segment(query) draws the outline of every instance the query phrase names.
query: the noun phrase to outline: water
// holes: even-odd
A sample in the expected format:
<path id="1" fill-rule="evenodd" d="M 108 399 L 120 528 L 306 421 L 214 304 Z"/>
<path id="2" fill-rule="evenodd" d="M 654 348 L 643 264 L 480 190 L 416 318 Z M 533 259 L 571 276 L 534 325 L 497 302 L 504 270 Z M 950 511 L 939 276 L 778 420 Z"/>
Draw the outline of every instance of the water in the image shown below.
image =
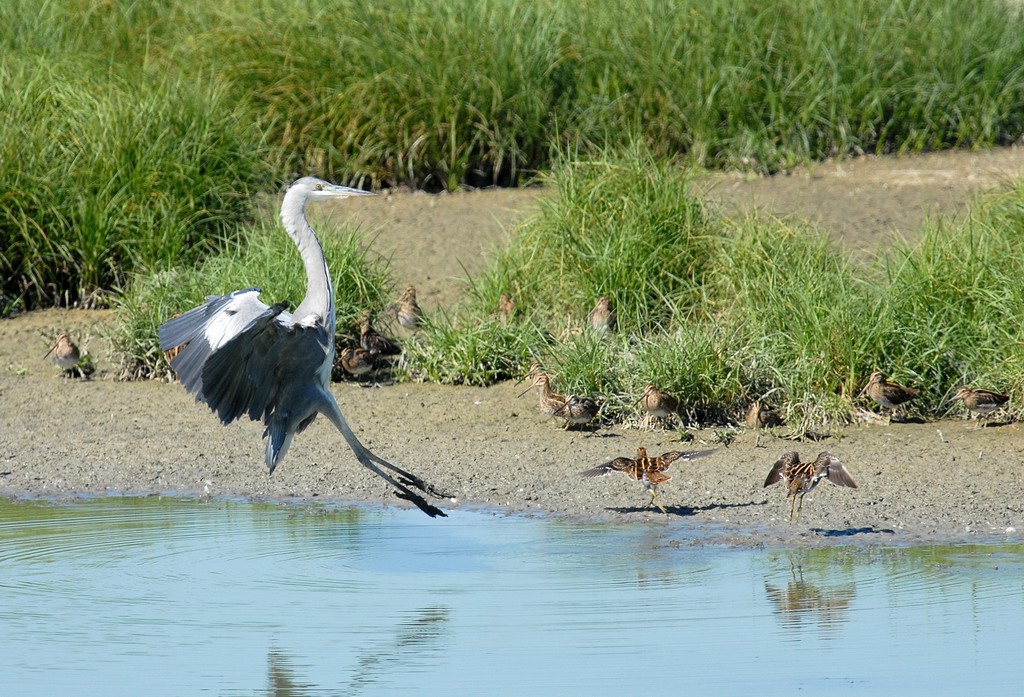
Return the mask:
<path id="1" fill-rule="evenodd" d="M 761 551 L 691 547 L 680 529 L 663 526 L 580 525 L 458 512 L 440 522 L 413 511 L 361 508 L 322 510 L 220 501 L 198 502 L 152 499 L 104 499 L 74 505 L 0 502 L 0 695 L 309 695 L 658 694 L 1018 694 L 1024 671 L 1024 548 L 1019 546 Z"/>

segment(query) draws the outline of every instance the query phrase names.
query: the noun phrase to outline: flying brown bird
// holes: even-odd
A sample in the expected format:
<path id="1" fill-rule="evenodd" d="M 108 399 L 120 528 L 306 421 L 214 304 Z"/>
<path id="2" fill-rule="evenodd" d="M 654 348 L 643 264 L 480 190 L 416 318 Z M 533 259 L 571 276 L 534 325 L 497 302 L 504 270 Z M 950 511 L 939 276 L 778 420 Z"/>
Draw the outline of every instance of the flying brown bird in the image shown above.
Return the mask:
<path id="1" fill-rule="evenodd" d="M 670 451 L 656 457 L 649 457 L 644 447 L 637 447 L 635 459 L 621 457 L 583 472 L 582 476 L 586 478 L 605 476 L 618 472 L 632 479 L 642 482 L 651 495 L 648 507 L 655 505 L 664 513 L 668 512 L 657 501 L 657 487 L 671 479 L 665 472 L 673 462 L 678 460 L 689 461 L 707 456 L 713 453 L 715 449 L 700 451 Z"/>
<path id="2" fill-rule="evenodd" d="M 820 453 L 815 461 L 810 463 L 802 463 L 798 452 L 791 451 L 782 455 L 773 466 L 764 483 L 765 488 L 783 480 L 786 483 L 787 497 L 792 499 L 789 519 L 793 520 L 796 499 L 799 494 L 800 504 L 795 513 L 798 519 L 802 506 L 803 497 L 817 486 L 822 478 L 826 478 L 834 484 L 857 489 L 856 484 L 849 473 L 836 456 L 826 451 Z"/>

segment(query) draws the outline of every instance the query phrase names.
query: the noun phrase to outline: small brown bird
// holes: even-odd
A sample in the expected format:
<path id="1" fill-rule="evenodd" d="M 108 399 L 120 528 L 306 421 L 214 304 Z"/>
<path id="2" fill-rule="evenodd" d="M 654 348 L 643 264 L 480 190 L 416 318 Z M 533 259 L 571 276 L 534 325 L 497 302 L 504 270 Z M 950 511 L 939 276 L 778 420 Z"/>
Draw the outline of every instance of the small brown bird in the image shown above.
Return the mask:
<path id="1" fill-rule="evenodd" d="M 518 396 L 521 397 L 535 387 L 539 388 L 539 404 L 542 411 L 547 414 L 564 420 L 564 427 L 567 431 L 572 425 L 589 423 L 598 413 L 599 407 L 594 399 L 573 395 L 565 395 L 555 392 L 551 386 L 549 376 L 543 372 L 538 363 L 533 363 L 528 374 L 531 380 L 531 385 Z"/>
<path id="2" fill-rule="evenodd" d="M 406 287 L 399 301 L 397 311 L 397 316 L 399 324 L 407 329 L 414 330 L 418 328 L 422 319 L 422 311 L 417 302 L 415 286 L 410 285 Z"/>
<path id="3" fill-rule="evenodd" d="M 80 366 L 82 355 L 77 345 L 73 342 L 68 333 L 61 333 L 47 352 L 44 357 L 51 357 L 52 362 L 59 367 L 64 375 L 77 375 L 83 378 L 87 376 Z"/>
<path id="4" fill-rule="evenodd" d="M 657 501 L 657 487 L 671 479 L 665 472 L 674 461 L 690 461 L 710 455 L 715 449 L 700 451 L 672 451 L 653 458 L 648 456 L 645 448 L 637 447 L 635 460 L 620 456 L 609 462 L 583 472 L 582 477 L 589 478 L 604 476 L 618 472 L 643 483 L 645 487 L 651 494 L 651 500 L 647 507 L 655 505 L 664 513 L 668 512 Z"/>
<path id="5" fill-rule="evenodd" d="M 644 389 L 643 395 L 640 400 L 646 413 L 640 428 L 649 428 L 653 420 L 661 425 L 677 411 L 679 404 L 676 398 L 660 390 L 653 384 L 648 384 Z"/>
<path id="6" fill-rule="evenodd" d="M 568 394 L 564 408 L 561 413 L 556 415 L 566 420 L 566 430 L 571 425 L 578 424 L 583 425 L 587 424 L 597 416 L 599 410 L 599 406 L 595 400 L 591 398 Z"/>
<path id="7" fill-rule="evenodd" d="M 346 372 L 356 377 L 360 377 L 369 373 L 375 368 L 375 356 L 368 351 L 360 347 L 347 347 L 342 349 L 339 355 L 339 360 L 342 367 Z"/>
<path id="8" fill-rule="evenodd" d="M 887 381 L 883 373 L 879 371 L 873 371 L 861 394 L 866 393 L 871 399 L 884 408 L 889 410 L 889 420 L 891 421 L 893 411 L 899 406 L 917 397 L 920 391 L 916 388 L 908 387 Z"/>
<path id="9" fill-rule="evenodd" d="M 500 322 L 505 325 L 513 318 L 515 311 L 515 304 L 511 296 L 507 293 L 502 293 L 499 299 L 498 308 L 498 317 Z"/>
<path id="10" fill-rule="evenodd" d="M 751 429 L 758 429 L 776 427 L 782 425 L 782 419 L 775 411 L 765 405 L 759 400 L 755 400 L 751 405 L 746 414 L 745 419 L 745 425 Z"/>
<path id="11" fill-rule="evenodd" d="M 611 308 L 610 299 L 606 296 L 600 296 L 593 309 L 589 312 L 588 317 L 591 328 L 598 334 L 605 337 L 615 329 L 616 321 L 616 312 Z"/>
<path id="12" fill-rule="evenodd" d="M 531 381 L 530 386 L 517 396 L 521 397 L 534 388 L 539 388 L 539 404 L 542 412 L 554 416 L 558 414 L 564 409 L 567 397 L 554 391 L 551 387 L 549 378 L 540 368 L 539 364 L 533 363 L 528 376 Z"/>
<path id="13" fill-rule="evenodd" d="M 782 455 L 773 466 L 764 483 L 765 488 L 781 481 L 785 482 L 787 490 L 787 497 L 792 499 L 789 519 L 793 520 L 796 498 L 799 494 L 800 504 L 795 513 L 798 519 L 802 506 L 803 497 L 817 486 L 822 478 L 826 478 L 834 484 L 857 489 L 856 484 L 849 473 L 836 456 L 826 451 L 820 453 L 813 463 L 802 463 L 798 452 L 792 450 Z"/>
<path id="14" fill-rule="evenodd" d="M 978 427 L 981 428 L 986 422 L 987 417 L 998 410 L 1009 401 L 1009 396 L 989 390 L 963 387 L 954 395 L 954 399 L 960 399 L 971 414 L 981 416 Z"/>
<path id="15" fill-rule="evenodd" d="M 371 310 L 365 310 L 361 315 L 360 338 L 360 347 L 374 356 L 383 355 L 381 356 L 396 355 L 402 352 L 400 347 L 390 339 L 382 335 L 373 328 L 371 324 Z"/>

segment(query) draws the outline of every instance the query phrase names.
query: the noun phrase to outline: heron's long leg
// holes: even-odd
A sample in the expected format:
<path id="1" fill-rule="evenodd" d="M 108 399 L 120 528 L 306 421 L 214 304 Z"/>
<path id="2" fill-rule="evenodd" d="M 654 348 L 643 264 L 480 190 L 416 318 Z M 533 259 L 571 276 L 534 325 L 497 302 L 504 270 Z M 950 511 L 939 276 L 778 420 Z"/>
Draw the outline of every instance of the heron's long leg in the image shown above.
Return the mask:
<path id="1" fill-rule="evenodd" d="M 443 511 L 425 500 L 422 496 L 411 491 L 408 487 L 415 487 L 433 496 L 447 497 L 422 479 L 411 474 L 378 456 L 363 445 L 352 431 L 332 396 L 328 394 L 323 400 L 321 411 L 339 430 L 349 445 L 359 462 L 393 486 L 398 496 L 411 502 L 432 517 L 447 517 Z M 376 466 L 374 462 L 398 474 L 402 481 L 398 481 L 388 473 Z"/>

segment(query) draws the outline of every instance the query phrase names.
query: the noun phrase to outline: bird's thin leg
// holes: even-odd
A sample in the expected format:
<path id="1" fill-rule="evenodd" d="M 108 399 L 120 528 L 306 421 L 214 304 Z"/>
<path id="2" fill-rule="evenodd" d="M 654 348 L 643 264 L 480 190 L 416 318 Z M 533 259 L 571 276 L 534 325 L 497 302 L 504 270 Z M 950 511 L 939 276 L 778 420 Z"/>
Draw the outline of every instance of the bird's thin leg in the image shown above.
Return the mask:
<path id="1" fill-rule="evenodd" d="M 393 486 L 397 490 L 396 495 L 413 503 L 431 517 L 447 516 L 442 510 L 426 501 L 423 497 L 411 491 L 408 487 L 415 487 L 430 495 L 442 498 L 448 498 L 424 480 L 404 470 L 376 455 L 361 443 L 348 425 L 332 396 L 328 395 L 323 399 L 320 411 L 337 427 L 349 445 L 359 462 Z M 401 482 L 375 465 L 374 462 L 396 473 L 401 478 Z"/>
<path id="2" fill-rule="evenodd" d="M 788 520 L 789 522 L 793 521 L 794 512 L 794 508 L 796 503 L 796 497 L 795 495 L 791 497 L 791 508 Z"/>
<path id="3" fill-rule="evenodd" d="M 657 495 L 657 489 L 652 487 L 651 491 L 652 495 L 651 504 L 656 506 L 663 513 L 667 514 L 667 510 L 659 503 L 658 503 L 656 499 Z"/>
<path id="4" fill-rule="evenodd" d="M 796 519 L 798 520 L 801 512 L 802 510 L 802 504 L 804 497 L 805 493 L 801 493 L 800 498 L 800 502 L 796 512 Z"/>

